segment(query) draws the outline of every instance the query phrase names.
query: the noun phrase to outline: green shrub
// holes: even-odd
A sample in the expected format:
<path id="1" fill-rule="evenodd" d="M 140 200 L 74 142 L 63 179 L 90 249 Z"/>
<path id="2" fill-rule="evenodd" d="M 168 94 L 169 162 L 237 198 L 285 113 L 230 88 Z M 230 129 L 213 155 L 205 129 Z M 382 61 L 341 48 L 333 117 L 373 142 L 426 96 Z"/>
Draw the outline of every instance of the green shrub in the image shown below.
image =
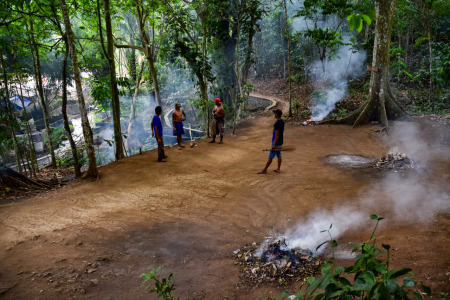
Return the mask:
<path id="1" fill-rule="evenodd" d="M 301 112 L 301 116 L 305 118 L 309 118 L 311 114 L 312 113 L 308 110 L 304 110 Z"/>
<path id="2" fill-rule="evenodd" d="M 146 285 L 145 288 L 146 293 L 156 293 L 157 296 L 156 299 L 163 297 L 164 300 L 172 300 L 176 299 L 171 295 L 171 292 L 176 290 L 173 283 L 170 283 L 170 280 L 174 277 L 173 272 L 169 274 L 168 278 L 162 278 L 161 280 L 156 277 L 161 273 L 162 267 L 161 265 L 156 269 L 152 269 L 150 273 L 144 273 L 140 276 L 145 278 L 143 285 Z M 154 284 L 154 288 L 152 288 L 153 286 Z"/>

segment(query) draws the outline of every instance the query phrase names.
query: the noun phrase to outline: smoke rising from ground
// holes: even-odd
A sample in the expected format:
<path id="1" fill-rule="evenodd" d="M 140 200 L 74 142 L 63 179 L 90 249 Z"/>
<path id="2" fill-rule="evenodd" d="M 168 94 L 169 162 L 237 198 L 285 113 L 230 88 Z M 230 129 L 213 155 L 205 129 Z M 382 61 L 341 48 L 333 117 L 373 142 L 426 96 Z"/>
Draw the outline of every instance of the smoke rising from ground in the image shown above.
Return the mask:
<path id="1" fill-rule="evenodd" d="M 306 219 L 280 236 L 285 239 L 289 247 L 298 248 L 308 248 L 314 251 L 318 245 L 330 238 L 326 233 L 320 233 L 332 224 L 331 233 L 335 240 L 347 232 L 358 230 L 370 230 L 375 223 L 368 217 L 373 214 L 387 218 L 380 223 L 384 226 L 395 223 L 407 224 L 411 226 L 426 224 L 433 221 L 437 212 L 445 212 L 450 211 L 450 190 L 446 176 L 436 180 L 436 173 L 426 164 L 437 157 L 446 161 L 450 160 L 448 153 L 435 141 L 430 143 L 423 139 L 419 124 L 408 122 L 406 123 L 396 123 L 393 127 L 392 134 L 384 138 L 384 142 L 391 146 L 391 150 L 404 152 L 411 158 L 417 161 L 426 170 L 401 173 L 391 172 L 379 180 L 375 180 L 373 184 L 360 191 L 358 204 L 343 203 L 342 206 L 336 207 L 331 210 L 320 210 L 312 212 Z M 326 247 L 322 247 L 319 252 L 323 251 Z"/>
<path id="2" fill-rule="evenodd" d="M 320 121 L 324 118 L 335 108 L 335 104 L 341 100 L 346 96 L 347 88 L 347 80 L 360 77 L 363 74 L 366 57 L 366 53 L 361 50 L 353 49 L 350 44 L 350 40 L 353 36 L 350 34 L 343 34 L 342 39 L 343 44 L 337 48 L 334 54 L 331 53 L 331 49 L 327 49 L 326 57 L 323 62 L 319 59 L 310 64 L 308 75 L 312 79 L 317 90 L 322 90 L 326 88 L 323 96 L 312 100 L 311 106 L 312 120 L 316 121 Z M 301 32 L 310 29 L 318 28 L 324 30 L 328 28 L 332 31 L 339 26 L 347 26 L 346 24 L 342 25 L 340 20 L 335 16 L 327 16 L 325 19 L 321 17 L 315 20 L 309 19 L 304 17 L 294 18 L 293 23 L 294 32 Z M 295 12 L 296 8 L 290 5 L 291 12 Z"/>
<path id="3" fill-rule="evenodd" d="M 308 74 L 316 76 L 314 82 L 316 89 L 321 89 L 321 86 L 327 86 L 324 97 L 322 97 L 316 101 L 312 101 L 311 106 L 312 120 L 316 121 L 320 121 L 324 118 L 335 108 L 335 104 L 341 100 L 346 96 L 348 87 L 347 80 L 361 76 L 363 73 L 366 56 L 365 52 L 352 49 L 352 45 L 343 45 L 337 50 L 335 55 L 324 62 L 318 60 L 313 63 L 312 68 L 315 74 Z M 350 36 L 344 36 L 344 43 L 348 43 L 350 39 Z M 325 73 L 322 72 L 322 63 L 325 63 Z"/>

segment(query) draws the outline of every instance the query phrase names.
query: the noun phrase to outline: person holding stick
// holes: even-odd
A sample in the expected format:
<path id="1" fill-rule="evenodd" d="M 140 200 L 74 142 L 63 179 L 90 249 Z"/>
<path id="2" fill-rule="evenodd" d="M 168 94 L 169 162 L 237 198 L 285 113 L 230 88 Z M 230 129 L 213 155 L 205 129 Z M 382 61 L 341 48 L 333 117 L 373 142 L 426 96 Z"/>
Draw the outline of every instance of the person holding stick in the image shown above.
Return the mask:
<path id="1" fill-rule="evenodd" d="M 285 122 L 281 118 L 283 112 L 279 109 L 274 109 L 273 112 L 276 120 L 273 131 L 272 140 L 271 150 L 269 153 L 268 160 L 263 170 L 256 173 L 259 174 L 266 174 L 268 168 L 271 164 L 274 157 L 277 156 L 278 167 L 273 171 L 280 173 L 280 169 L 282 160 L 280 148 L 282 147 L 283 143 L 283 138 L 284 128 Z"/>
<path id="2" fill-rule="evenodd" d="M 186 120 L 186 116 L 185 111 L 181 109 L 181 105 L 178 101 L 175 105 L 175 109 L 172 115 L 173 135 L 178 137 L 177 138 L 177 142 L 179 147 L 178 150 L 180 150 L 185 147 L 185 146 L 181 144 L 182 140 L 182 134 L 184 134 L 184 130 L 182 122 Z"/>
<path id="3" fill-rule="evenodd" d="M 163 130 L 161 121 L 160 116 L 162 112 L 162 108 L 158 105 L 155 109 L 155 114 L 153 118 L 151 123 L 152 137 L 155 137 L 157 141 L 158 145 L 158 162 L 166 162 L 166 157 L 164 151 Z"/>

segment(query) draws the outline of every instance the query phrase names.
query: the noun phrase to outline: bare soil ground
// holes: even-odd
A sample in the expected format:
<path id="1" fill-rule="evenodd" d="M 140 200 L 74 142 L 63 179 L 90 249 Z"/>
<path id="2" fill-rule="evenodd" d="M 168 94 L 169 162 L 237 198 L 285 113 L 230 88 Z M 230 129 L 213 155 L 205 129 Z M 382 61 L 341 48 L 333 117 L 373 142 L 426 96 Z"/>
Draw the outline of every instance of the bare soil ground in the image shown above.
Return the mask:
<path id="1" fill-rule="evenodd" d="M 269 112 L 240 124 L 236 136 L 226 135 L 222 145 L 199 141 L 196 147 L 181 150 L 167 149 L 168 163 L 156 163 L 157 151 L 151 151 L 101 167 L 98 181 L 87 182 L 76 181 L 57 190 L 46 192 L 22 201 L 0 205 L 0 287 L 4 299 L 141 299 L 155 297 L 144 293 L 140 274 L 164 264 L 164 276 L 175 273 L 176 296 L 185 299 L 254 299 L 263 293 L 277 294 L 286 289 L 295 290 L 299 286 L 281 287 L 265 285 L 253 287 L 239 285 L 239 272 L 231 252 L 242 245 L 259 242 L 274 231 L 282 232 L 303 221 L 316 209 L 332 211 L 343 203 L 356 207 L 369 190 L 376 195 L 386 191 L 376 191 L 388 172 L 368 168 L 348 169 L 324 163 L 324 158 L 333 154 L 352 154 L 375 158 L 382 157 L 390 148 L 389 140 L 373 131 L 379 127 L 371 125 L 353 129 L 348 126 L 295 126 L 288 123 L 285 130 L 285 144 L 297 150 L 283 153 L 282 173 L 277 174 L 270 169 L 267 175 L 255 175 L 266 163 L 267 153 L 260 150 L 269 147 L 274 119 Z M 424 222 L 398 220 L 382 199 L 378 199 L 380 207 L 373 205 L 367 214 L 376 213 L 387 217 L 377 236 L 379 242 L 388 243 L 394 248 L 391 259 L 392 267 L 412 267 L 416 280 L 421 280 L 435 291 L 449 292 L 450 252 L 450 213 L 445 210 L 437 210 L 434 216 Z M 433 154 L 420 183 L 436 187 L 448 202 L 450 163 L 448 144 L 439 141 L 448 138 L 448 127 L 444 128 L 447 134 L 428 124 L 421 124 L 421 134 L 429 144 Z M 338 241 L 345 251 L 349 241 L 362 242 L 369 238 L 372 227 L 356 223 L 351 231 L 342 235 Z M 338 263 L 351 264 L 350 260 L 342 258 Z M 405 210 L 424 209 L 406 206 Z"/>

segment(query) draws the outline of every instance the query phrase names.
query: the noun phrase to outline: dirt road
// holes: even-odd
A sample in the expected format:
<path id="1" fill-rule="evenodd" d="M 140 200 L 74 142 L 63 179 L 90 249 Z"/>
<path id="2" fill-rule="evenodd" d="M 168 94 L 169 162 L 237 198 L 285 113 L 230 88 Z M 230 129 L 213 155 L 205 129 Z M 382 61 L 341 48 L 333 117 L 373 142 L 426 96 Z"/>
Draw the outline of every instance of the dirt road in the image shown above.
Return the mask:
<path id="1" fill-rule="evenodd" d="M 285 145 L 295 147 L 295 151 L 283 153 L 282 173 L 277 174 L 270 169 L 267 175 L 255 175 L 266 163 L 267 152 L 260 151 L 269 146 L 274 118 L 268 113 L 240 124 L 235 137 L 226 134 L 223 146 L 200 141 L 195 148 L 167 149 L 168 163 L 156 163 L 157 152 L 151 151 L 101 167 L 99 180 L 94 182 L 75 182 L 63 188 L 19 202 L 0 205 L 0 286 L 4 299 L 65 299 L 70 298 L 103 299 L 154 299 L 151 295 L 144 294 L 140 274 L 163 264 L 166 277 L 169 272 L 175 273 L 176 296 L 182 299 L 253 299 L 264 292 L 279 293 L 282 289 L 267 286 L 245 287 L 239 285 L 239 275 L 232 256 L 232 251 L 243 245 L 261 241 L 274 231 L 282 232 L 303 221 L 318 209 L 331 212 L 342 203 L 365 210 L 360 200 L 367 195 L 377 195 L 387 172 L 367 168 L 357 169 L 343 168 L 325 163 L 323 158 L 333 154 L 352 154 L 379 159 L 393 146 L 385 143 L 372 125 L 354 129 L 348 126 L 317 126 L 305 127 L 286 124 Z M 377 239 L 394 247 L 391 262 L 392 267 L 411 266 L 417 278 L 437 290 L 449 292 L 450 213 L 437 207 L 435 216 L 423 223 L 416 219 L 408 221 L 399 220 L 387 204 L 380 200 L 380 206 L 372 205 L 366 214 L 378 213 L 387 217 Z M 448 182 L 450 166 L 449 147 L 438 143 L 428 164 L 428 171 L 421 175 L 422 183 L 440 191 L 444 198 L 449 194 Z M 349 241 L 366 242 L 372 228 L 355 222 L 352 231 L 343 232 L 338 241 L 344 251 Z M 434 128 L 421 126 L 424 136 L 435 139 Z M 408 211 L 417 208 L 405 206 Z M 341 263 L 350 263 L 342 258 Z"/>

